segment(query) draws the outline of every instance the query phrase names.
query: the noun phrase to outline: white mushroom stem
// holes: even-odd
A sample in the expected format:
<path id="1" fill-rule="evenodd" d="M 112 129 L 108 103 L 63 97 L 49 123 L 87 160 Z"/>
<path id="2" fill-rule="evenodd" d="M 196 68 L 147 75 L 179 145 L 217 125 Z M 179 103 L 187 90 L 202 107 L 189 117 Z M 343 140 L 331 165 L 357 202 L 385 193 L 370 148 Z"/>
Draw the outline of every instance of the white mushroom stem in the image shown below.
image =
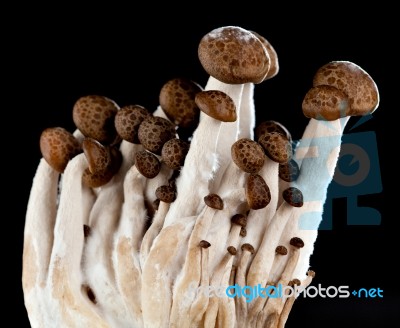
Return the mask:
<path id="1" fill-rule="evenodd" d="M 171 203 L 168 203 L 161 201 L 160 202 L 158 209 L 153 218 L 151 225 L 145 233 L 141 244 L 140 253 L 140 260 L 142 269 L 155 239 L 160 232 L 164 223 L 165 218 L 168 212 Z"/>
<path id="2" fill-rule="evenodd" d="M 142 271 L 142 300 L 143 322 L 145 322 L 147 327 L 169 327 L 171 307 L 173 297 L 172 290 L 173 284 L 183 265 L 183 261 L 188 248 L 188 241 L 197 217 L 184 217 L 174 224 L 162 229 L 154 241 L 149 254 Z"/>
<path id="3" fill-rule="evenodd" d="M 220 122 L 201 112 L 199 125 L 193 135 L 189 151 L 186 157 L 184 166 L 181 171 L 176 183 L 179 193 L 177 199 L 171 206 L 165 221 L 165 226 L 169 225 L 174 222 L 177 218 L 188 216 L 196 215 L 200 212 L 202 204 L 202 197 L 208 194 L 210 189 L 210 182 L 214 179 L 218 180 L 225 170 L 226 166 L 230 161 L 230 145 L 235 141 L 238 128 L 238 122 L 228 123 Z M 243 85 L 228 85 L 210 77 L 205 90 L 219 90 L 224 92 L 230 96 L 238 109 L 240 107 Z M 196 181 L 196 188 L 193 188 L 192 181 Z"/>
<path id="4" fill-rule="evenodd" d="M 297 264 L 300 254 L 299 248 L 292 246 L 290 254 L 285 268 L 283 272 L 281 277 L 277 283 L 277 286 L 282 285 L 283 287 L 287 286 L 293 275 L 294 270 Z M 261 313 L 261 318 L 265 318 L 276 317 L 276 314 L 280 315 L 284 306 L 285 298 L 281 297 L 276 297 L 272 298 L 269 298 L 265 306 Z M 278 321 L 279 320 L 275 320 L 277 325 Z M 261 319 L 262 322 L 266 319 Z"/>
<path id="5" fill-rule="evenodd" d="M 245 83 L 243 89 L 243 93 L 240 105 L 239 116 L 239 127 L 238 134 L 236 140 L 243 138 L 253 139 L 256 118 L 255 117 L 254 91 L 255 87 L 253 83 Z"/>
<path id="6" fill-rule="evenodd" d="M 120 168 L 117 174 L 105 185 L 99 188 L 98 196 L 90 214 L 90 223 L 91 231 L 90 238 L 87 239 L 83 267 L 89 285 L 93 290 L 99 303 L 106 308 L 112 319 L 116 325 L 123 325 L 130 321 L 127 311 L 125 309 L 121 295 L 119 293 L 115 280 L 115 274 L 112 260 L 112 256 L 114 248 L 114 237 L 112 232 L 116 231 L 119 221 L 122 207 L 124 200 L 124 193 L 123 184 L 126 173 L 133 163 L 134 153 L 139 146 L 123 141 L 120 147 L 123 160 Z M 109 302 L 111 296 L 115 301 Z"/>
<path id="7" fill-rule="evenodd" d="M 23 275 L 24 290 L 27 294 L 35 284 L 42 284 L 46 281 L 53 242 L 53 235 L 55 220 L 57 212 L 57 198 L 59 173 L 52 169 L 44 159 L 42 158 L 37 169 L 33 182 L 30 194 L 27 210 L 24 235 L 24 277 Z M 29 273 L 29 279 L 26 277 Z"/>
<path id="8" fill-rule="evenodd" d="M 247 268 L 250 261 L 252 255 L 251 248 L 242 246 L 242 250 L 241 255 L 236 272 L 235 283 L 240 286 L 247 286 L 246 279 Z M 236 297 L 235 300 L 236 310 L 237 326 L 240 327 L 244 326 L 247 321 L 247 304 L 244 297 Z"/>
<path id="9" fill-rule="evenodd" d="M 156 197 L 155 192 L 158 187 L 163 185 L 167 185 L 168 183 L 169 178 L 172 176 L 173 170 L 168 167 L 165 163 L 161 163 L 161 169 L 157 176 L 154 178 L 150 179 L 146 179 L 145 195 L 145 199 L 151 203 L 153 203 L 156 199 Z"/>
<path id="10" fill-rule="evenodd" d="M 212 286 L 216 288 L 220 287 L 224 287 L 222 284 L 224 276 L 226 272 L 231 270 L 233 258 L 233 254 L 226 252 L 221 261 L 215 269 L 212 275 L 210 286 Z M 205 313 L 204 320 L 204 327 L 212 327 L 216 326 L 216 323 L 219 305 L 219 300 L 216 296 L 212 298 L 210 298 L 207 309 Z"/>
<path id="11" fill-rule="evenodd" d="M 118 289 L 127 308 L 131 323 L 135 326 L 143 326 L 141 307 L 141 299 L 139 291 L 141 290 L 141 269 L 139 261 L 139 248 L 144 233 L 146 212 L 144 201 L 144 195 L 145 177 L 139 173 L 136 167 L 132 165 L 132 168 L 127 172 L 124 183 L 124 193 L 125 197 L 118 229 L 116 232 L 114 239 L 115 248 L 113 254 L 113 263 L 115 270 L 115 276 Z"/>
<path id="12" fill-rule="evenodd" d="M 207 308 L 209 301 L 209 295 L 203 292 L 198 292 L 190 308 L 189 317 L 189 321 L 190 327 L 198 327 Z M 201 248 L 201 273 L 200 288 L 208 288 L 210 282 L 209 257 L 209 247 L 205 248 Z"/>
<path id="13" fill-rule="evenodd" d="M 280 315 L 278 328 L 284 328 L 287 320 L 289 316 L 290 312 L 297 297 L 297 294 L 293 295 L 287 299 L 283 307 L 282 311 Z M 313 271 L 309 271 L 307 275 L 307 278 L 301 282 L 301 289 L 304 289 L 303 290 L 309 286 L 315 274 Z M 296 288 L 296 284 L 292 287 Z"/>
<path id="14" fill-rule="evenodd" d="M 214 215 L 217 210 L 205 205 L 205 207 L 197 218 L 196 222 L 189 240 L 188 249 L 182 271 L 175 282 L 174 296 L 173 294 L 174 301 L 172 305 L 170 320 L 171 327 L 180 327 L 187 324 L 189 321 L 189 315 L 190 305 L 194 299 L 194 295 L 188 295 L 189 286 L 199 285 L 201 278 L 201 269 L 200 265 L 201 261 L 201 248 L 198 244 L 203 240 L 205 240 Z"/>

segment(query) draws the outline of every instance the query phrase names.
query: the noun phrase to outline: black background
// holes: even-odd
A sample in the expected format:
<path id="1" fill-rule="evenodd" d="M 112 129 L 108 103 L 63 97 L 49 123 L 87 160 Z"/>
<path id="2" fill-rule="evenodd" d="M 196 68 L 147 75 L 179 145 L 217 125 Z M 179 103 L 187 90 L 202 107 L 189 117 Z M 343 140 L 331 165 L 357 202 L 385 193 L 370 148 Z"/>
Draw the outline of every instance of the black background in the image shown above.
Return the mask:
<path id="1" fill-rule="evenodd" d="M 202 36 L 216 27 L 235 25 L 257 32 L 267 38 L 276 49 L 280 64 L 280 72 L 275 78 L 256 86 L 255 95 L 257 121 L 272 119 L 283 123 L 291 132 L 294 139 L 299 139 L 308 121 L 301 113 L 301 101 L 311 85 L 313 75 L 319 67 L 333 60 L 350 60 L 364 68 L 376 82 L 380 92 L 381 102 L 372 119 L 354 131 L 374 131 L 377 136 L 383 193 L 360 197 L 360 204 L 376 208 L 382 214 L 382 224 L 378 226 L 348 226 L 346 219 L 346 199 L 337 199 L 334 204 L 333 230 L 320 232 L 310 264 L 317 274 L 313 284 L 372 288 L 379 287 L 384 290 L 384 299 L 299 299 L 292 310 L 287 327 L 351 327 L 355 324 L 365 327 L 384 327 L 398 318 L 399 298 L 395 291 L 397 278 L 393 264 L 398 258 L 390 233 L 394 231 L 394 221 L 399 218 L 389 215 L 389 201 L 385 199 L 389 182 L 387 151 L 383 148 L 388 139 L 384 123 L 391 111 L 396 110 L 389 88 L 391 41 L 394 34 L 388 17 L 382 15 L 380 24 L 375 20 L 379 16 L 374 7 L 368 14 L 347 8 L 330 8 L 313 12 L 287 6 L 295 17 L 288 17 L 286 12 L 272 8 L 262 9 L 246 3 L 219 12 L 198 2 L 186 7 L 154 6 L 152 10 L 102 7 L 97 6 L 87 9 L 24 7 L 23 13 L 19 9 L 10 13 L 12 22 L 3 31 L 3 48 L 6 98 L 11 101 L 6 110 L 7 125 L 17 124 L 17 132 L 6 138 L 7 163 L 13 164 L 7 171 L 11 180 L 6 202 L 12 204 L 13 216 L 11 230 L 16 237 L 12 243 L 12 259 L 11 294 L 13 313 L 21 327 L 29 327 L 21 287 L 21 270 L 24 218 L 31 184 L 40 156 L 38 141 L 42 129 L 52 126 L 62 126 L 73 132 L 72 106 L 79 97 L 90 94 L 104 95 L 116 101 L 119 105 L 140 104 L 152 111 L 157 108 L 159 90 L 167 80 L 180 76 L 191 78 L 204 87 L 208 78 L 197 59 L 197 45 Z"/>

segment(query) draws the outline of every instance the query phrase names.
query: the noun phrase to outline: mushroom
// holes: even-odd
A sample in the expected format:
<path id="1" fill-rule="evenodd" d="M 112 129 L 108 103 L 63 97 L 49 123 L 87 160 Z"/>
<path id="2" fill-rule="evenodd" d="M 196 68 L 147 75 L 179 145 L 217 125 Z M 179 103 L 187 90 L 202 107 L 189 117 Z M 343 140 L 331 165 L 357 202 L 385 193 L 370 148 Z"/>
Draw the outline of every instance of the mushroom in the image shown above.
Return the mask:
<path id="1" fill-rule="evenodd" d="M 313 248 L 327 190 L 336 166 L 346 115 L 370 114 L 378 107 L 379 95 L 374 82 L 364 70 L 349 62 L 332 62 L 318 70 L 311 89 L 304 97 L 302 108 L 305 115 L 312 117 L 293 155 L 291 136 L 283 125 L 274 121 L 264 121 L 256 129 L 253 141 L 254 116 L 253 85 L 274 76 L 279 68 L 274 50 L 263 37 L 238 27 L 228 26 L 210 32 L 201 40 L 198 53 L 202 65 L 211 76 L 205 90 L 189 80 L 174 79 L 167 82 L 160 92 L 160 105 L 152 115 L 138 105 L 120 108 L 111 99 L 99 96 L 82 97 L 75 103 L 73 114 L 78 130 L 72 135 L 61 128 L 49 129 L 42 134 L 40 146 L 43 155 L 33 182 L 27 212 L 24 242 L 23 283 L 25 301 L 32 326 L 123 327 L 127 326 L 166 327 L 216 326 L 220 327 L 249 326 L 284 327 L 296 296 L 286 299 L 258 298 L 249 304 L 242 298 L 209 298 L 203 293 L 188 293 L 190 288 L 213 288 L 236 284 L 243 286 L 286 284 L 303 287 L 312 282 L 313 272 L 304 277 Z M 189 146 L 176 130 L 196 125 L 195 115 L 201 111 L 201 119 Z M 316 212 L 311 231 L 302 229 L 310 212 Z"/>
<path id="2" fill-rule="evenodd" d="M 201 64 L 210 76 L 205 91 L 216 90 L 224 92 L 232 99 L 237 111 L 240 111 L 243 83 L 260 83 L 268 72 L 270 64 L 268 52 L 256 36 L 243 28 L 232 26 L 228 26 L 212 30 L 200 40 L 198 53 Z M 166 224 L 170 224 L 175 218 L 199 213 L 200 198 L 195 194 L 199 192 L 205 194 L 213 190 L 213 185 L 218 186 L 229 161 L 230 153 L 226 146 L 231 144 L 237 139 L 240 115 L 252 115 L 248 113 L 242 114 L 240 112 L 236 115 L 239 119 L 234 123 L 227 122 L 223 123 L 212 118 L 201 112 L 200 121 L 191 141 L 191 148 L 186 159 L 187 163 L 177 181 L 177 189 L 189 197 L 182 199 L 178 199 L 171 207 L 166 219 Z M 183 182 L 194 178 L 198 183 L 198 188 L 195 190 Z M 189 198 L 190 204 L 183 205 Z M 214 149 L 214 153 L 210 154 L 209 149 Z M 253 127 L 245 127 L 250 131 Z"/>

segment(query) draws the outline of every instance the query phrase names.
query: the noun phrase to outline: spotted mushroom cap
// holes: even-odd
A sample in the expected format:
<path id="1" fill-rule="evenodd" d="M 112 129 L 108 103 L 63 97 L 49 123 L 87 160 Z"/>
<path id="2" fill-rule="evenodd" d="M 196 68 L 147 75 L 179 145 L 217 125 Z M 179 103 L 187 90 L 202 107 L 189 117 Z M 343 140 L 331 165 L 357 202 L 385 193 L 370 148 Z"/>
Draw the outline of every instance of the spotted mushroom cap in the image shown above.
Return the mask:
<path id="1" fill-rule="evenodd" d="M 278 163 L 285 163 L 289 161 L 292 156 L 292 147 L 290 141 L 283 135 L 279 133 L 274 132 L 270 133 L 265 133 L 259 138 L 258 143 L 262 146 L 264 150 L 266 155 L 272 160 Z"/>
<path id="2" fill-rule="evenodd" d="M 274 132 L 279 133 L 283 135 L 290 141 L 292 140 L 291 134 L 285 126 L 279 122 L 272 120 L 265 120 L 267 121 L 263 121 L 259 124 L 257 126 L 255 130 L 255 137 L 257 141 L 264 133 L 270 133 Z"/>
<path id="3" fill-rule="evenodd" d="M 129 142 L 136 144 L 140 143 L 138 136 L 139 127 L 143 120 L 151 115 L 146 108 L 139 105 L 129 105 L 121 108 L 117 113 L 115 117 L 115 127 L 117 132 L 121 138 Z"/>
<path id="4" fill-rule="evenodd" d="M 253 33 L 240 27 L 232 26 L 227 26 L 212 30 L 201 39 L 198 50 L 199 59 L 203 67 L 207 73 L 220 81 L 228 84 L 261 83 L 268 72 L 270 67 L 270 60 L 269 55 L 262 43 Z"/>
<path id="5" fill-rule="evenodd" d="M 312 87 L 306 94 L 303 100 L 302 105 L 303 114 L 309 118 L 314 118 L 320 120 L 325 120 L 330 121 L 351 115 L 351 109 L 347 95 L 342 91 L 333 86 L 325 85 L 317 85 L 319 86 Z"/>
<path id="6" fill-rule="evenodd" d="M 349 107 L 347 115 L 356 116 L 360 116 L 369 114 L 375 111 L 379 104 L 379 94 L 377 86 L 369 74 L 359 66 L 349 61 L 334 61 L 325 65 L 318 69 L 313 79 L 313 85 L 314 87 L 326 85 L 336 88 L 344 93 L 348 97 Z M 335 98 L 339 96 L 336 94 Z"/>
<path id="7" fill-rule="evenodd" d="M 270 66 L 268 71 L 265 77 L 264 76 L 264 81 L 273 77 L 277 75 L 279 71 L 279 65 L 278 58 L 277 54 L 275 50 L 268 40 L 256 32 L 252 31 L 251 31 L 261 42 L 267 51 L 268 54 L 270 59 Z"/>
<path id="8" fill-rule="evenodd" d="M 265 159 L 265 155 L 262 147 L 256 142 L 250 139 L 245 138 L 241 138 L 234 143 L 231 147 L 231 155 L 234 162 L 239 168 L 248 173 L 257 173 L 261 169 L 264 164 Z"/>
<path id="9" fill-rule="evenodd" d="M 82 143 L 82 147 L 89 165 L 89 171 L 93 173 L 99 172 L 103 172 L 109 169 L 112 160 L 110 151 L 109 147 L 104 146 L 96 140 L 91 138 L 85 138 Z"/>
<path id="10" fill-rule="evenodd" d="M 156 156 L 150 152 L 143 150 L 144 151 L 140 151 L 135 154 L 135 165 L 140 173 L 147 178 L 151 179 L 157 176 L 160 171 L 161 167 L 161 164 Z"/>
<path id="11" fill-rule="evenodd" d="M 166 203 L 172 203 L 176 198 L 176 189 L 174 186 L 168 185 L 162 185 L 156 189 L 155 196 L 156 194 L 157 199 Z"/>
<path id="12" fill-rule="evenodd" d="M 106 97 L 97 95 L 90 95 L 79 98 L 74 105 L 73 110 L 73 120 L 76 126 L 84 136 L 92 138 L 104 144 L 110 144 L 115 141 L 117 134 L 114 124 L 114 119 L 120 107 L 112 100 Z"/>
<path id="13" fill-rule="evenodd" d="M 279 177 L 283 180 L 287 182 L 291 182 L 296 181 L 300 173 L 300 169 L 299 166 L 296 161 L 292 158 L 288 162 L 280 164 L 279 165 Z"/>
<path id="14" fill-rule="evenodd" d="M 246 194 L 247 202 L 250 208 L 254 210 L 261 209 L 265 207 L 269 204 L 271 199 L 271 195 L 270 190 L 264 179 L 258 174 L 252 174 L 248 176 L 245 189 Z"/>
<path id="15" fill-rule="evenodd" d="M 165 164 L 169 167 L 174 170 L 178 170 L 184 163 L 187 154 L 189 150 L 189 143 L 178 138 L 174 138 L 169 140 L 163 145 L 161 153 L 162 159 Z"/>
<path id="16" fill-rule="evenodd" d="M 221 91 L 217 90 L 210 90 L 208 91 L 203 91 L 198 93 L 195 98 L 195 102 L 202 112 L 215 119 L 224 122 L 232 122 L 236 121 L 237 117 L 236 112 L 236 107 L 231 97 L 225 93 Z"/>
<path id="17" fill-rule="evenodd" d="M 46 128 L 41 134 L 40 139 L 40 150 L 43 157 L 50 166 L 55 170 L 61 173 L 63 173 L 70 159 L 82 152 L 81 146 L 77 139 L 68 131 L 62 127 Z"/>
<path id="18" fill-rule="evenodd" d="M 158 155 L 161 155 L 161 151 L 163 146 L 167 141 L 176 137 L 176 133 L 175 126 L 171 122 L 164 118 L 156 116 L 151 116 L 147 118 L 140 124 L 138 132 L 138 137 L 140 142 L 146 150 L 150 151 Z"/>
<path id="19" fill-rule="evenodd" d="M 175 78 L 166 82 L 161 89 L 159 96 L 160 105 L 168 118 L 176 125 L 183 128 L 189 128 L 197 125 L 199 118 L 199 109 L 195 102 L 195 98 L 196 94 L 203 90 L 201 86 L 191 80 L 184 78 Z"/>

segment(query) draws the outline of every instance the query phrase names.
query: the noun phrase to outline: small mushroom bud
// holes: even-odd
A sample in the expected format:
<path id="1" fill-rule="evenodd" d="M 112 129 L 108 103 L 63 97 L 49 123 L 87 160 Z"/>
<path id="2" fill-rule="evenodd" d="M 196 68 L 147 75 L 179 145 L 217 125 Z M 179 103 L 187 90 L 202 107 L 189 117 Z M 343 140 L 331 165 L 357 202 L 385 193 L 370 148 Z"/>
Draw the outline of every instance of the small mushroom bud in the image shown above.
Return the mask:
<path id="1" fill-rule="evenodd" d="M 280 255 L 287 255 L 288 251 L 286 247 L 282 245 L 280 245 L 276 247 L 275 252 Z"/>
<path id="2" fill-rule="evenodd" d="M 250 174 L 247 179 L 245 191 L 246 191 L 246 196 L 249 207 L 254 210 L 260 209 L 266 207 L 270 202 L 271 198 L 271 194 L 268 186 L 263 178 L 259 175 L 255 174 Z"/>
<path id="3" fill-rule="evenodd" d="M 175 138 L 176 134 L 175 126 L 171 122 L 164 118 L 155 116 L 151 116 L 147 118 L 140 124 L 138 132 L 138 137 L 140 142 L 146 150 L 150 151 L 158 155 L 161 155 L 161 151 L 164 144 L 169 140 Z"/>
<path id="4" fill-rule="evenodd" d="M 254 254 L 255 251 L 253 246 L 250 244 L 246 243 L 241 246 L 242 251 L 246 250 L 247 251 L 251 253 L 252 254 Z"/>
<path id="5" fill-rule="evenodd" d="M 297 248 L 302 248 L 304 247 L 304 243 L 302 239 L 298 237 L 294 237 L 290 239 L 290 245 L 291 245 Z"/>
<path id="6" fill-rule="evenodd" d="M 117 113 L 115 117 L 115 127 L 117 132 L 121 138 L 129 142 L 136 144 L 140 143 L 138 136 L 139 127 L 143 120 L 147 118 L 151 115 L 144 107 L 137 105 L 129 105 L 121 108 Z"/>
<path id="7" fill-rule="evenodd" d="M 174 170 L 178 170 L 184 163 L 187 154 L 189 150 L 189 143 L 186 142 L 180 139 L 175 138 L 167 141 L 163 146 L 161 152 L 162 159 L 165 164 L 169 167 Z"/>
<path id="8" fill-rule="evenodd" d="M 285 201 L 289 204 L 294 207 L 302 207 L 303 205 L 303 196 L 302 192 L 298 189 L 294 187 L 289 187 L 283 191 L 283 197 Z"/>
<path id="9" fill-rule="evenodd" d="M 214 209 L 221 210 L 223 209 L 224 205 L 223 200 L 216 194 L 210 194 L 204 197 L 204 201 L 206 204 L 208 206 Z"/>
<path id="10" fill-rule="evenodd" d="M 231 155 L 234 162 L 239 168 L 248 173 L 257 173 L 261 169 L 264 164 L 265 159 L 265 155 L 262 147 L 256 142 L 250 139 L 243 138 L 236 141 L 231 147 Z"/>
<path id="11" fill-rule="evenodd" d="M 195 98 L 195 102 L 202 112 L 215 119 L 224 122 L 232 122 L 236 121 L 237 117 L 236 112 L 236 107 L 231 97 L 230 97 L 225 93 L 221 91 L 217 90 L 211 90 L 207 91 L 203 91 L 198 93 Z"/>
<path id="12" fill-rule="evenodd" d="M 195 98 L 196 94 L 202 91 L 202 88 L 196 83 L 190 80 L 183 78 L 175 78 L 164 84 L 160 92 L 159 99 L 160 105 L 168 118 L 175 124 L 183 128 L 189 128 L 195 126 L 199 120 L 199 109 L 195 102 Z"/>
<path id="13" fill-rule="evenodd" d="M 164 185 L 157 188 L 155 194 L 158 199 L 166 203 L 172 203 L 176 198 L 176 189 L 172 186 L 168 185 Z"/>
<path id="14" fill-rule="evenodd" d="M 203 240 L 201 242 L 200 240 L 199 246 L 202 248 L 208 248 L 212 245 L 207 241 Z"/>
<path id="15" fill-rule="evenodd" d="M 291 135 L 287 128 L 280 123 L 276 121 L 270 120 L 266 121 L 263 121 L 256 127 L 255 132 L 255 136 L 257 141 L 264 133 L 272 133 L 274 132 L 279 133 L 286 137 L 290 142 L 292 139 Z"/>
<path id="16" fill-rule="evenodd" d="M 114 119 L 120 107 L 112 100 L 103 96 L 93 95 L 89 95 L 78 99 L 73 108 L 73 120 L 78 129 L 81 131 L 84 136 L 92 138 L 104 144 L 110 144 L 115 140 L 117 135 L 114 124 Z"/>
<path id="17" fill-rule="evenodd" d="M 40 150 L 43 157 L 50 166 L 55 170 L 61 173 L 63 173 L 70 159 L 83 151 L 77 139 L 69 132 L 65 129 L 60 127 L 56 127 L 54 128 L 48 128 L 44 130 L 41 134 L 40 139 Z"/>
<path id="18" fill-rule="evenodd" d="M 245 215 L 241 214 L 236 214 L 231 218 L 231 222 L 238 225 L 242 227 L 246 227 L 247 223 L 247 217 Z"/>
<path id="19" fill-rule="evenodd" d="M 151 179 L 157 176 L 160 171 L 161 167 L 161 165 L 157 157 L 153 154 L 147 151 L 143 150 L 144 151 L 140 151 L 135 154 L 135 164 L 138 170 L 141 174 L 147 178 Z"/>
<path id="20" fill-rule="evenodd" d="M 232 255 L 236 255 L 237 253 L 237 251 L 235 247 L 233 246 L 229 246 L 227 249 L 228 252 Z"/>
<path id="21" fill-rule="evenodd" d="M 289 161 L 285 163 L 279 164 L 279 177 L 283 180 L 287 182 L 291 182 L 296 181 L 300 173 L 300 170 L 298 165 L 296 161 L 292 159 L 289 160 Z"/>
<path id="22" fill-rule="evenodd" d="M 262 146 L 264 150 L 266 155 L 272 160 L 279 163 L 287 163 L 292 156 L 292 147 L 290 141 L 283 135 L 279 133 L 273 132 L 271 133 L 265 133 L 261 135 L 258 141 L 261 146 Z"/>
<path id="23" fill-rule="evenodd" d="M 241 227 L 240 234 L 241 237 L 246 237 L 247 235 L 247 231 L 245 227 Z"/>

